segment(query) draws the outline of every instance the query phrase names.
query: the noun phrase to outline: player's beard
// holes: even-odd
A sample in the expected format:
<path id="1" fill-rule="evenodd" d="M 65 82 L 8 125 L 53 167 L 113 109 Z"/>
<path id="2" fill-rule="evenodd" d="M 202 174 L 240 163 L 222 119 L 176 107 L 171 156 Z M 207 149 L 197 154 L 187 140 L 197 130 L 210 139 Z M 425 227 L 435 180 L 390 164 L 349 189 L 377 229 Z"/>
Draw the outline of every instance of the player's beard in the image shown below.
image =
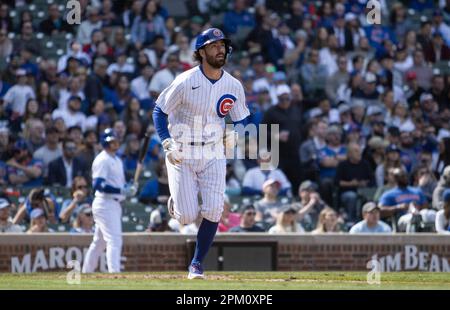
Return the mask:
<path id="1" fill-rule="evenodd" d="M 216 69 L 220 69 L 221 68 L 225 65 L 226 59 L 226 54 L 224 54 L 224 57 L 220 59 L 217 58 L 217 55 L 215 56 L 210 55 L 206 54 L 206 62 L 212 67 Z"/>

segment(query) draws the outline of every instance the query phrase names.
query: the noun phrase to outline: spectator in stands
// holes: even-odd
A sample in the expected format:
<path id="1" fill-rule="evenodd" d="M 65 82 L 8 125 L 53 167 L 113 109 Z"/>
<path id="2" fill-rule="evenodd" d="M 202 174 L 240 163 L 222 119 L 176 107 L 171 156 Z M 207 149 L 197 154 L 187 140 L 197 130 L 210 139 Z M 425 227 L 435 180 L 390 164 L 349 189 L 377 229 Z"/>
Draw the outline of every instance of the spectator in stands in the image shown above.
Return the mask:
<path id="1" fill-rule="evenodd" d="M 263 227 L 269 227 L 274 224 L 278 213 L 283 204 L 278 200 L 278 194 L 280 190 L 281 183 L 273 179 L 267 179 L 264 183 L 262 187 L 263 197 L 261 200 L 257 201 L 254 205 L 256 209 L 257 213 L 255 218 L 257 222 L 260 222 Z"/>
<path id="2" fill-rule="evenodd" d="M 152 211 L 150 215 L 150 219 L 149 223 L 148 232 L 160 232 L 171 231 L 171 229 L 168 224 L 168 216 L 166 211 L 163 207 L 159 206 Z"/>
<path id="3" fill-rule="evenodd" d="M 385 222 L 380 221 L 380 209 L 375 202 L 366 202 L 362 208 L 363 220 L 359 222 L 352 226 L 349 232 L 350 234 L 367 233 L 389 233 L 392 231 L 388 224 L 384 223 Z"/>
<path id="4" fill-rule="evenodd" d="M 115 111 L 120 114 L 130 102 L 130 101 L 137 96 L 131 91 L 128 77 L 124 74 L 119 74 L 117 79 L 117 83 L 115 85 L 110 98 L 113 105 Z"/>
<path id="5" fill-rule="evenodd" d="M 298 220 L 307 231 L 311 231 L 316 226 L 318 219 L 320 211 L 326 207 L 327 207 L 317 192 L 317 185 L 309 180 L 305 180 L 307 181 L 303 181 L 298 190 L 298 195 L 300 199 L 300 202 L 295 204 L 298 209 Z"/>
<path id="6" fill-rule="evenodd" d="M 155 172 L 157 177 L 156 179 L 152 179 L 148 181 L 144 184 L 142 184 L 142 189 L 139 195 L 139 200 L 144 203 L 148 203 L 163 204 L 167 203 L 170 193 L 168 185 L 167 170 L 164 159 L 159 159 L 155 168 Z"/>
<path id="7" fill-rule="evenodd" d="M 335 210 L 331 209 L 333 208 L 326 207 L 320 212 L 319 217 L 319 218 L 316 229 L 312 231 L 312 234 L 316 234 L 333 233 L 342 232 L 340 220 Z"/>
<path id="8" fill-rule="evenodd" d="M 75 156 L 76 152 L 76 145 L 74 141 L 70 139 L 65 139 L 62 144 L 63 152 L 62 156 L 53 161 L 49 165 L 49 171 L 47 180 L 47 184 L 54 185 L 58 185 L 70 188 L 72 185 L 73 178 L 77 176 L 83 176 L 87 179 L 89 179 L 89 172 L 86 168 L 86 163 L 79 158 Z"/>
<path id="9" fill-rule="evenodd" d="M 441 61 L 446 61 L 450 60 L 450 47 L 445 44 L 444 39 L 442 33 L 438 32 L 434 32 L 433 37 L 432 44 L 427 45 L 429 46 L 424 47 L 425 51 L 425 58 L 428 62 L 433 63 L 435 63 Z"/>
<path id="10" fill-rule="evenodd" d="M 128 134 L 125 141 L 126 145 L 124 152 L 121 156 L 126 174 L 126 179 L 130 179 L 133 178 L 134 172 L 136 169 L 138 161 L 140 146 L 139 140 L 137 134 Z"/>
<path id="11" fill-rule="evenodd" d="M 58 109 L 52 112 L 52 119 L 62 118 L 64 121 L 66 127 L 79 126 L 83 131 L 85 127 L 86 116 L 81 110 L 82 98 L 78 96 L 71 96 L 68 100 L 68 109 Z"/>
<path id="12" fill-rule="evenodd" d="M 332 102 L 336 102 L 337 98 L 337 91 L 340 86 L 348 83 L 350 76 L 347 70 L 347 60 L 346 56 L 342 55 L 338 57 L 338 70 L 332 75 L 327 79 L 326 86 L 326 92 L 328 99 L 332 101 Z"/>
<path id="13" fill-rule="evenodd" d="M 327 145 L 319 151 L 318 159 L 320 170 L 319 172 L 320 176 L 320 191 L 321 195 L 328 204 L 332 206 L 332 196 L 334 179 L 336 175 L 336 171 L 339 163 L 347 159 L 347 148 L 341 144 L 341 138 L 342 136 L 340 128 L 332 126 L 327 129 L 326 140 Z"/>
<path id="14" fill-rule="evenodd" d="M 450 136 L 442 138 L 441 137 L 441 141 L 439 143 L 439 153 L 437 162 L 435 166 L 435 171 L 438 175 L 442 174 L 445 169 L 449 164 L 450 166 Z"/>
<path id="15" fill-rule="evenodd" d="M 140 75 L 131 81 L 131 89 L 134 94 L 141 100 L 149 99 L 150 97 L 149 84 L 150 86 L 151 79 L 154 74 L 154 70 L 151 66 L 150 64 L 147 64 L 140 68 L 141 75 Z"/>
<path id="16" fill-rule="evenodd" d="M 180 67 L 179 56 L 176 52 L 172 54 L 167 57 L 167 67 L 155 73 L 155 74 L 152 78 L 150 83 L 149 88 L 150 93 L 153 98 L 157 98 L 162 91 L 180 74 Z"/>
<path id="17" fill-rule="evenodd" d="M 300 185 L 299 172 L 294 167 L 299 167 L 300 165 L 298 153 L 301 139 L 301 120 L 302 118 L 300 109 L 298 107 L 291 104 L 291 91 L 288 85 L 283 84 L 276 87 L 276 93 L 278 100 L 278 104 L 270 108 L 265 112 L 262 123 L 270 125 L 275 124 L 279 124 L 279 128 L 280 132 L 278 137 L 272 137 L 272 139 L 279 139 L 279 166 L 295 189 Z"/>
<path id="18" fill-rule="evenodd" d="M 413 186 L 420 188 L 424 194 L 428 202 L 431 203 L 432 201 L 432 195 L 435 188 L 436 188 L 437 182 L 436 178 L 431 169 L 431 168 L 424 164 L 420 164 L 413 172 Z"/>
<path id="19" fill-rule="evenodd" d="M 103 86 L 106 86 L 107 76 L 106 72 L 108 65 L 108 61 L 103 57 L 97 57 L 94 62 L 93 72 L 87 77 L 86 85 L 84 90 L 87 100 L 92 104 L 98 100 L 104 98 L 104 93 Z"/>
<path id="20" fill-rule="evenodd" d="M 92 209 L 90 204 L 82 204 L 76 212 L 75 220 L 73 221 L 71 230 L 69 231 L 72 233 L 94 233 L 95 228 L 94 227 L 94 221 L 93 216 Z"/>
<path id="21" fill-rule="evenodd" d="M 87 180 L 81 176 L 75 176 L 72 182 L 71 191 L 71 199 L 66 199 L 62 204 L 61 210 L 59 213 L 59 217 L 62 223 L 69 222 L 69 219 L 73 218 L 72 214 L 79 212 L 81 207 L 92 203 L 92 199 L 90 196 L 90 191 Z"/>
<path id="22" fill-rule="evenodd" d="M 47 220 L 45 216 L 45 212 L 41 209 L 39 208 L 35 208 L 30 214 L 30 226 L 27 232 L 29 234 L 36 233 L 40 233 L 53 232 L 48 228 L 47 221 Z"/>
<path id="23" fill-rule="evenodd" d="M 440 9 L 436 9 L 433 13 L 433 21 L 432 19 L 434 33 L 441 33 L 441 34 L 444 39 L 446 44 L 450 46 L 450 27 L 445 21 L 444 23 L 443 15 Z"/>
<path id="24" fill-rule="evenodd" d="M 300 151 L 301 171 L 303 175 L 303 179 L 307 179 L 319 182 L 319 168 L 317 159 L 319 151 L 326 146 L 325 138 L 328 125 L 325 121 L 320 120 L 317 122 L 309 121 L 308 139 L 300 145 Z"/>
<path id="25" fill-rule="evenodd" d="M 83 87 L 82 87 L 80 78 L 75 76 L 71 76 L 68 81 L 68 85 L 67 89 L 65 89 L 61 90 L 58 103 L 58 108 L 63 111 L 68 109 L 69 101 L 69 100 L 74 97 L 80 97 L 82 102 L 86 100 L 85 95 L 83 91 Z M 70 57 L 68 61 L 70 64 L 70 61 L 75 58 Z"/>
<path id="26" fill-rule="evenodd" d="M 18 225 L 13 224 L 13 223 L 10 218 L 10 214 L 11 204 L 9 200 L 5 197 L 0 197 L 0 233 L 21 233 L 23 232 L 20 226 Z"/>
<path id="27" fill-rule="evenodd" d="M 231 211 L 232 207 L 228 196 L 224 194 L 224 207 L 223 211 L 222 216 L 219 223 L 218 230 L 220 232 L 228 232 L 230 228 L 237 226 L 240 224 L 240 214 Z"/>
<path id="28" fill-rule="evenodd" d="M 277 215 L 276 221 L 275 225 L 271 227 L 268 231 L 269 234 L 290 233 L 304 233 L 305 231 L 301 224 L 297 222 L 297 210 L 293 205 L 288 205 L 283 207 Z"/>
<path id="29" fill-rule="evenodd" d="M 234 167 L 231 163 L 227 163 L 226 166 L 226 188 L 225 192 L 229 195 L 236 196 L 241 194 L 241 186 L 235 173 Z"/>
<path id="30" fill-rule="evenodd" d="M 255 22 L 253 14 L 248 11 L 247 5 L 245 0 L 234 0 L 233 9 L 225 13 L 224 18 L 224 31 L 227 35 L 232 36 L 238 34 L 238 38 L 241 31 L 245 31 L 245 34 L 247 34 L 245 30 L 253 28 L 255 26 Z"/>
<path id="31" fill-rule="evenodd" d="M 304 86 L 305 94 L 310 95 L 307 97 L 314 98 L 315 95 L 325 90 L 325 84 L 327 77 L 327 69 L 324 65 L 319 63 L 319 51 L 316 49 L 312 49 L 309 54 L 307 63 L 301 67 L 301 77 L 304 83 L 303 86 Z"/>
<path id="32" fill-rule="evenodd" d="M 131 38 L 134 45 L 137 50 L 141 50 L 145 46 L 152 43 L 156 35 L 163 35 L 166 45 L 169 43 L 169 38 L 166 26 L 165 27 L 164 19 L 158 14 L 157 9 L 156 1 L 152 0 L 147 0 L 144 5 L 140 15 L 134 19 L 133 24 L 131 30 Z"/>
<path id="33" fill-rule="evenodd" d="M 101 29 L 102 25 L 102 21 L 100 19 L 99 13 L 99 9 L 93 6 L 91 6 L 87 8 L 87 12 L 86 12 L 88 19 L 83 21 L 78 28 L 77 39 L 78 42 L 83 45 L 90 43 L 91 35 L 93 31 Z"/>
<path id="34" fill-rule="evenodd" d="M 10 15 L 9 8 L 8 4 L 4 3 L 3 2 L 0 6 L 0 27 L 1 29 L 5 29 L 5 31 L 9 32 L 13 31 L 13 27 L 14 27 L 13 21 Z"/>
<path id="35" fill-rule="evenodd" d="M 86 130 L 92 130 L 96 131 L 97 130 L 97 126 L 102 122 L 108 122 L 109 124 L 109 117 L 105 111 L 105 103 L 103 99 L 97 99 L 91 106 L 91 115 L 90 115 L 86 118 L 85 125 Z"/>
<path id="36" fill-rule="evenodd" d="M 426 208 L 427 203 L 426 198 L 422 191 L 418 188 L 410 187 L 407 172 L 401 168 L 397 168 L 393 171 L 396 187 L 384 193 L 381 197 L 379 203 L 382 218 L 390 218 L 396 221 L 392 224 L 396 225 L 398 219 L 400 225 L 400 218 L 405 215 L 407 215 L 409 210 L 417 209 L 421 210 Z M 402 224 L 405 224 L 406 218 L 402 220 Z M 406 227 L 399 227 L 402 228 L 406 229 Z"/>
<path id="37" fill-rule="evenodd" d="M 20 35 L 15 38 L 13 42 L 13 48 L 14 52 L 19 53 L 22 49 L 27 49 L 32 52 L 35 56 L 40 56 L 42 51 L 41 47 L 40 40 L 35 37 L 33 33 L 33 26 L 31 22 L 27 21 L 22 24 L 21 29 Z"/>
<path id="38" fill-rule="evenodd" d="M 18 186 L 33 187 L 41 185 L 43 181 L 43 164 L 41 161 L 32 159 L 32 157 L 28 149 L 25 141 L 19 139 L 14 145 L 13 151 L 13 155 L 6 163 L 8 166 L 8 181 L 13 185 Z"/>
<path id="39" fill-rule="evenodd" d="M 409 71 L 407 72 L 415 72 L 417 77 L 417 84 L 424 89 L 429 89 L 431 85 L 432 71 L 432 70 L 426 63 L 424 58 L 424 54 L 422 49 L 417 49 L 414 53 L 413 60 L 413 65 Z"/>
<path id="40" fill-rule="evenodd" d="M 24 203 L 20 206 L 13 220 L 13 224 L 18 224 L 25 220 L 27 221 L 31 219 L 31 214 L 34 210 L 38 209 L 42 210 L 45 217 L 47 221 L 51 224 L 57 224 L 59 217 L 59 206 L 53 196 L 50 192 L 46 192 L 43 188 L 38 187 L 32 189 Z"/>
<path id="41" fill-rule="evenodd" d="M 389 144 L 389 142 L 378 135 L 373 131 L 373 136 L 369 139 L 366 147 L 364 150 L 362 157 L 365 161 L 369 163 L 372 171 L 375 171 L 378 165 L 382 164 L 384 160 L 385 152 L 386 148 Z M 385 129 L 382 121 L 380 125 L 373 123 L 371 128 L 376 127 L 381 130 Z"/>
<path id="42" fill-rule="evenodd" d="M 117 62 L 111 64 L 107 69 L 107 74 L 111 76 L 114 72 L 128 74 L 133 74 L 135 70 L 134 65 L 131 64 L 127 62 L 127 55 L 125 51 L 120 52 L 122 53 L 116 54 L 116 58 Z"/>
<path id="43" fill-rule="evenodd" d="M 375 172 L 376 178 L 376 187 L 383 187 L 387 180 L 386 176 L 389 169 L 394 168 L 399 168 L 406 169 L 401 162 L 400 155 L 400 150 L 395 144 L 391 144 L 386 148 L 386 152 L 384 162 L 378 165 Z"/>
<path id="44" fill-rule="evenodd" d="M 27 85 L 27 80 L 26 71 L 23 69 L 18 69 L 16 72 L 17 83 L 9 89 L 6 93 L 3 98 L 6 104 L 6 106 L 10 106 L 12 113 L 11 119 L 13 120 L 16 118 L 25 114 L 25 110 L 28 99 L 36 97 L 33 88 Z"/>
<path id="45" fill-rule="evenodd" d="M 433 192 L 432 203 L 432 207 L 436 210 L 441 210 L 443 207 L 443 194 L 445 190 L 450 189 L 450 165 L 449 164 L 444 170 L 436 187 Z"/>
<path id="46" fill-rule="evenodd" d="M 76 154 L 76 158 L 77 157 L 86 164 L 86 168 L 90 171 L 91 167 L 96 155 L 101 152 L 101 147 L 98 141 L 97 133 L 93 130 L 87 130 L 84 134 L 83 139 L 83 143 L 80 149 L 80 146 Z"/>
<path id="47" fill-rule="evenodd" d="M 83 141 L 83 134 L 82 130 L 80 126 L 75 125 L 68 128 L 67 127 L 67 131 L 66 138 L 73 140 L 76 146 L 76 153 L 77 153 L 82 149 Z"/>
<path id="48" fill-rule="evenodd" d="M 229 232 L 236 232 L 240 233 L 245 232 L 264 232 L 264 230 L 260 227 L 256 225 L 255 217 L 256 215 L 256 210 L 254 206 L 250 204 L 246 205 L 244 205 L 241 210 L 241 217 L 239 226 L 236 226 L 229 229 Z"/>
<path id="49" fill-rule="evenodd" d="M 266 180 L 271 179 L 278 181 L 281 185 L 279 194 L 280 196 L 287 195 L 291 189 L 291 185 L 284 173 L 280 169 L 266 170 L 261 170 L 261 164 L 266 164 L 270 163 L 271 159 L 270 154 L 264 151 L 260 151 L 258 162 L 259 166 L 252 168 L 248 169 L 244 176 L 242 184 L 242 195 L 262 195 L 263 184 Z"/>
<path id="50" fill-rule="evenodd" d="M 448 95 L 448 91 L 446 87 L 444 76 L 439 72 L 441 71 L 436 71 L 432 78 L 431 83 L 431 87 L 430 92 L 432 95 L 434 100 L 431 105 L 431 111 L 425 111 L 429 114 L 437 113 L 439 109 L 448 108 L 450 105 Z M 426 117 L 430 117 L 427 114 Z"/>
<path id="51" fill-rule="evenodd" d="M 450 234 L 450 189 L 448 189 L 443 192 L 442 198 L 443 202 L 443 206 L 442 209 L 437 212 L 435 222 L 435 229 L 437 233 L 442 234 Z"/>
<path id="52" fill-rule="evenodd" d="M 74 32 L 73 26 L 69 25 L 61 16 L 58 8 L 58 4 L 53 3 L 48 6 L 48 18 L 44 20 L 40 23 L 40 31 L 44 33 L 45 35 L 50 36 L 63 32 L 67 32 L 72 33 Z"/>
<path id="53" fill-rule="evenodd" d="M 33 157 L 35 160 L 39 160 L 43 162 L 43 174 L 44 178 L 48 178 L 48 166 L 50 162 L 56 159 L 62 155 L 62 148 L 59 142 L 59 137 L 57 128 L 53 126 L 46 129 L 45 134 L 45 145 L 44 145 L 38 149 L 33 153 Z"/>
<path id="54" fill-rule="evenodd" d="M 37 119 L 29 119 L 25 124 L 23 131 L 23 135 L 26 140 L 27 145 L 27 149 L 32 153 L 45 144 L 45 129 L 44 124 L 41 120 Z"/>
<path id="55" fill-rule="evenodd" d="M 365 76 L 364 77 L 364 81 L 357 91 L 353 94 L 353 97 L 358 98 L 369 100 L 376 100 L 379 98 L 380 94 L 377 89 L 377 79 L 376 75 L 371 72 L 367 72 Z"/>
<path id="56" fill-rule="evenodd" d="M 347 216 L 347 220 L 351 222 L 356 222 L 358 213 L 357 208 L 357 201 L 358 197 L 357 193 L 357 189 L 361 187 L 370 187 L 374 185 L 374 177 L 373 172 L 367 162 L 362 160 L 361 147 L 355 143 L 350 143 L 347 148 L 347 160 L 340 162 L 337 167 L 335 180 L 339 189 L 340 197 L 340 207 L 344 209 Z"/>
<path id="57" fill-rule="evenodd" d="M 0 28 L 0 57 L 2 57 L 5 59 L 9 57 L 12 54 L 13 50 L 13 44 L 11 40 L 9 39 L 7 35 L 8 35 L 7 30 L 3 28 Z M 0 9 L 1 11 L 1 7 Z"/>

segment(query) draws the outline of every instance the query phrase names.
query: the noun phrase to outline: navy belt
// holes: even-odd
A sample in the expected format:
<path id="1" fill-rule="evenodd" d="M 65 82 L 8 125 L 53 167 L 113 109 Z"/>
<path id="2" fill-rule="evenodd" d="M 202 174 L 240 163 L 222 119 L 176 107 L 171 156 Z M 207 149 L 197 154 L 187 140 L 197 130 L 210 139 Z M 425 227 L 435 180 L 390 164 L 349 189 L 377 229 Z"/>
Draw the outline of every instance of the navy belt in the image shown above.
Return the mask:
<path id="1" fill-rule="evenodd" d="M 188 145 L 193 146 L 203 146 L 207 144 L 204 142 L 189 142 Z"/>

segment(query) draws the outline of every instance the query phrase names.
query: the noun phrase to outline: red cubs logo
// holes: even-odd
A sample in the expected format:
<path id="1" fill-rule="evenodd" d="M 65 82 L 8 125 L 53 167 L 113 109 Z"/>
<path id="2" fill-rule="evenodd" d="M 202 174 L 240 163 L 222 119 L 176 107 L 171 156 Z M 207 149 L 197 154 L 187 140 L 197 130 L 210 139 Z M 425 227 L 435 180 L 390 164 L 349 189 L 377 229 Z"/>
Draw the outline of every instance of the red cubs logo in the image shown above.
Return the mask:
<path id="1" fill-rule="evenodd" d="M 214 30 L 213 31 L 213 35 L 217 37 L 223 36 L 222 35 L 222 34 L 221 30 L 217 29 L 216 29 Z"/>
<path id="2" fill-rule="evenodd" d="M 217 103 L 217 113 L 220 118 L 224 118 L 233 107 L 234 104 L 237 98 L 230 94 L 226 94 L 219 99 Z"/>

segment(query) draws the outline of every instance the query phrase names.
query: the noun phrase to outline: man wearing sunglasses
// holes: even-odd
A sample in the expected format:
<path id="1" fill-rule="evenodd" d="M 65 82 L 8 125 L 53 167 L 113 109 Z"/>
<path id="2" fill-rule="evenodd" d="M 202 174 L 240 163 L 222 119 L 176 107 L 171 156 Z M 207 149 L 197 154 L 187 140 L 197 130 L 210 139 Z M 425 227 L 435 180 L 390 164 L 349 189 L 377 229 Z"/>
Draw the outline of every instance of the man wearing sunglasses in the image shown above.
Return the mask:
<path id="1" fill-rule="evenodd" d="M 244 206 L 241 211 L 241 216 L 240 225 L 232 228 L 228 231 L 231 232 L 240 232 L 238 233 L 247 232 L 264 232 L 264 230 L 260 227 L 255 224 L 256 209 L 253 205 L 249 204 Z"/>

